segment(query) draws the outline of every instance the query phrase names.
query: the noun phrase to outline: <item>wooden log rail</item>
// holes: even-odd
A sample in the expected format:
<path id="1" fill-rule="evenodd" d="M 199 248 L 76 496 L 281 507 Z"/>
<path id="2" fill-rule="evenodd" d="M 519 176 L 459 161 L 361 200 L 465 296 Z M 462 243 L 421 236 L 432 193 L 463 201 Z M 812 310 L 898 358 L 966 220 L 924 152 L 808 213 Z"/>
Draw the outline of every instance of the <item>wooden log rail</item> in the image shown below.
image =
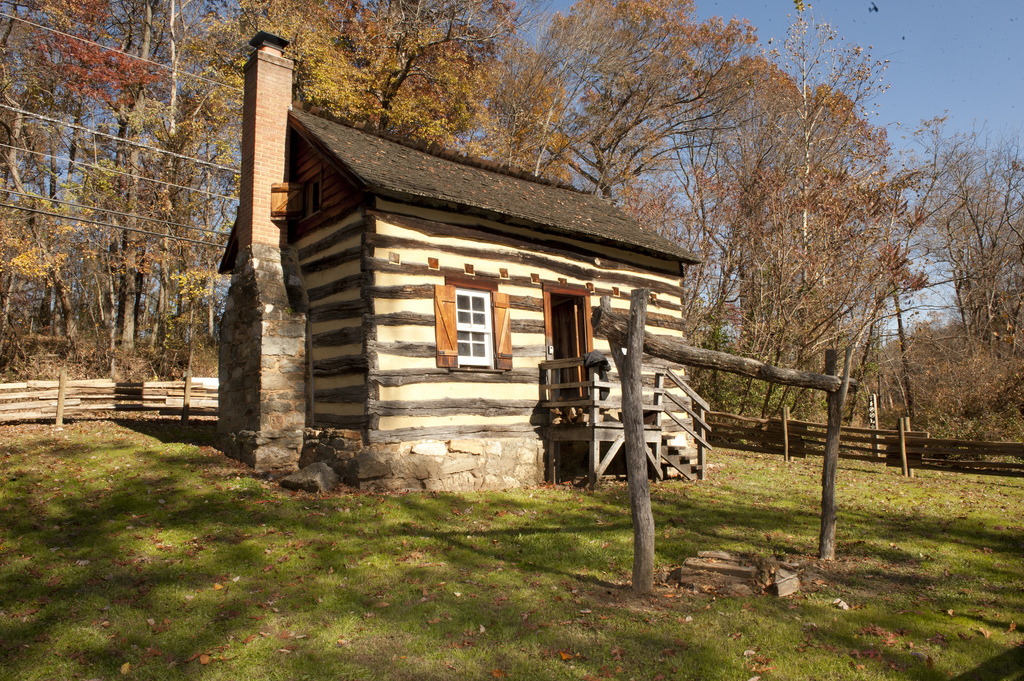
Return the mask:
<path id="1" fill-rule="evenodd" d="M 678 364 L 723 371 L 785 385 L 820 390 L 831 393 L 841 390 L 842 377 L 774 366 L 759 361 L 731 354 L 699 348 L 688 345 L 678 338 L 644 332 L 643 339 L 643 352 Z M 601 306 L 594 309 L 592 324 L 594 333 L 602 335 L 622 347 L 628 327 L 629 316 L 614 310 L 606 300 L 602 299 Z M 858 383 L 850 378 L 848 391 L 855 392 Z"/>
<path id="2" fill-rule="evenodd" d="M 0 384 L 0 422 L 52 419 L 59 424 L 67 417 L 85 417 L 101 412 L 129 412 L 154 411 L 164 415 L 182 415 L 184 411 L 193 416 L 218 416 L 218 378 L 191 378 L 187 390 L 185 381 L 117 382 L 107 379 L 83 380 L 67 380 L 64 371 L 58 380 L 36 380 L 14 383 Z M 186 410 L 186 393 L 188 401 Z"/>
<path id="3" fill-rule="evenodd" d="M 1009 476 L 1024 476 L 1024 443 L 990 442 L 932 438 L 926 432 L 904 430 L 902 439 L 899 430 L 873 429 L 843 426 L 841 430 L 839 458 L 902 467 L 907 475 L 916 470 L 935 470 L 951 472 Z M 801 458 L 824 455 L 825 424 L 797 420 L 764 419 L 734 415 L 722 412 L 710 412 L 705 415 L 713 432 L 709 442 L 716 447 L 742 451 L 780 455 L 784 458 Z M 1011 459 L 1007 461 L 996 461 L 992 458 Z"/>

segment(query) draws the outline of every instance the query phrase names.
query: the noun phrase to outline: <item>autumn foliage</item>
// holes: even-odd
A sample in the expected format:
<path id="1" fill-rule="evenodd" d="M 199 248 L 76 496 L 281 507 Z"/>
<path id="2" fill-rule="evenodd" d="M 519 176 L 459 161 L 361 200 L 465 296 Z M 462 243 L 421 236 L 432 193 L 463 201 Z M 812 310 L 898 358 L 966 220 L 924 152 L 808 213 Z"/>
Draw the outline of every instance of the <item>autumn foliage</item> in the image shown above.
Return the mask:
<path id="1" fill-rule="evenodd" d="M 624 206 L 644 225 L 704 256 L 681 280 L 686 335 L 695 344 L 819 372 L 825 348 L 855 345 L 854 378 L 880 389 L 893 417 L 919 406 L 926 425 L 965 414 L 955 404 L 931 404 L 931 381 L 980 365 L 997 367 L 1010 395 L 1022 341 L 1021 158 L 1018 140 L 946 133 L 936 121 L 914 133 L 910 154 L 895 154 L 887 129 L 871 122 L 873 99 L 883 91 L 886 65 L 799 6 L 786 40 L 773 51 L 758 45 L 755 27 L 740 19 L 703 18 L 692 0 L 583 0 L 552 16 L 506 0 L 275 0 L 227 6 L 202 0 L 168 3 L 44 0 L 21 6 L 0 21 L 0 167 L 4 180 L 0 222 L 0 370 L 8 376 L 32 374 L 41 356 L 80 363 L 86 374 L 180 374 L 196 355 L 212 357 L 224 281 L 212 273 L 235 209 L 239 92 L 249 36 L 262 29 L 289 39 L 288 56 L 295 60 L 295 96 L 334 114 L 396 134 L 452 147 L 576 185 Z M 700 373 L 696 383 L 718 408 L 762 415 L 777 414 L 783 405 L 809 416 L 823 406 L 809 394 Z M 951 344 L 958 337 L 971 360 L 936 363 L 926 358 Z M 849 419 L 863 412 L 862 393 L 849 406 Z"/>

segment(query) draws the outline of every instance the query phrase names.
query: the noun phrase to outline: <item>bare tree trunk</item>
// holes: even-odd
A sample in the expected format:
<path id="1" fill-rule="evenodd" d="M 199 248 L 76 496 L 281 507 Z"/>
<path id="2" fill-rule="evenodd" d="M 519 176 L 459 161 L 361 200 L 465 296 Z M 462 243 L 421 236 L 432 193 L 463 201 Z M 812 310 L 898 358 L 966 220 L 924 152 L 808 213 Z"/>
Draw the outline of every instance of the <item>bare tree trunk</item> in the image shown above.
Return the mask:
<path id="1" fill-rule="evenodd" d="M 846 350 L 842 381 L 840 390 L 827 394 L 828 412 L 828 421 L 822 478 L 821 525 L 819 541 L 819 558 L 825 560 L 835 560 L 835 532 L 837 515 L 835 489 L 841 431 L 843 406 L 848 388 L 853 348 L 851 345 Z M 829 348 L 826 352 L 826 374 L 837 375 L 837 352 Z"/>
<path id="2" fill-rule="evenodd" d="M 627 472 L 634 537 L 634 559 L 632 573 L 632 587 L 635 592 L 650 593 L 653 589 L 655 529 L 650 497 L 642 404 L 642 379 L 643 335 L 646 322 L 646 305 L 650 294 L 648 289 L 634 289 L 631 294 L 631 304 L 626 353 L 612 344 L 612 355 L 620 377 L 622 393 L 622 417 L 625 440 L 624 444 L 627 463 Z"/>
<path id="3" fill-rule="evenodd" d="M 72 354 L 76 354 L 77 328 L 77 323 L 67 287 L 61 279 L 58 272 L 54 269 L 51 273 L 57 300 L 60 307 L 64 323 L 64 329 Z"/>
<path id="4" fill-rule="evenodd" d="M 911 391 L 910 372 L 910 363 L 906 338 L 902 316 L 902 311 L 898 294 L 894 294 L 893 298 L 895 306 L 900 353 L 901 357 L 902 379 L 901 383 L 904 391 L 907 415 L 914 418 L 913 405 L 913 396 Z"/>
<path id="5" fill-rule="evenodd" d="M 8 282 L 2 293 L 2 309 L 0 309 L 0 358 L 2 358 L 4 349 L 12 299 L 15 288 L 15 275 L 12 271 L 8 276 Z"/>

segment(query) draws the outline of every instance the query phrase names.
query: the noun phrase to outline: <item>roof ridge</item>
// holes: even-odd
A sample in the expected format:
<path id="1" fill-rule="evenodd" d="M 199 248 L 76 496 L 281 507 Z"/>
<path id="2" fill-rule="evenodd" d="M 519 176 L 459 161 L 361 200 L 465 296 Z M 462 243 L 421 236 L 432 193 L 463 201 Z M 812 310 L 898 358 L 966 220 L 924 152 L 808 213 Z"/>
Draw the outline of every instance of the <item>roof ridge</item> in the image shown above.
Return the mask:
<path id="1" fill-rule="evenodd" d="M 537 175 L 527 170 L 511 166 L 480 157 L 467 155 L 432 142 L 428 143 L 406 138 L 379 130 L 369 122 L 352 120 L 332 113 L 317 106 L 308 104 L 296 99 L 292 104 L 293 108 L 336 124 L 342 125 L 401 146 L 445 160 L 523 180 L 583 194 L 589 194 L 567 183 Z"/>

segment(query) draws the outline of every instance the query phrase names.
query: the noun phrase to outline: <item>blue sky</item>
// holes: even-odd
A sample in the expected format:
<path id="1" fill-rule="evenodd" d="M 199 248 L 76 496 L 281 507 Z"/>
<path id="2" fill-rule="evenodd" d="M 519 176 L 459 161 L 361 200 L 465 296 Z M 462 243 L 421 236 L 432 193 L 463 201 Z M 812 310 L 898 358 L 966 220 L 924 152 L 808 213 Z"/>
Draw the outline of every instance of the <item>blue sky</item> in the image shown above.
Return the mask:
<path id="1" fill-rule="evenodd" d="M 870 48 L 873 56 L 890 61 L 885 80 L 890 88 L 876 99 L 877 122 L 887 125 L 894 146 L 901 146 L 899 124 L 910 130 L 921 120 L 948 114 L 947 131 L 967 132 L 984 127 L 989 133 L 1024 132 L 1024 2 L 1017 0 L 812 0 L 810 12 L 819 20 L 830 22 L 847 42 Z M 762 47 L 772 38 L 775 47 L 784 39 L 794 8 L 793 0 L 697 0 L 697 17 L 717 16 L 747 18 L 756 28 Z M 563 10 L 573 4 L 567 0 L 554 0 L 552 8 Z"/>

